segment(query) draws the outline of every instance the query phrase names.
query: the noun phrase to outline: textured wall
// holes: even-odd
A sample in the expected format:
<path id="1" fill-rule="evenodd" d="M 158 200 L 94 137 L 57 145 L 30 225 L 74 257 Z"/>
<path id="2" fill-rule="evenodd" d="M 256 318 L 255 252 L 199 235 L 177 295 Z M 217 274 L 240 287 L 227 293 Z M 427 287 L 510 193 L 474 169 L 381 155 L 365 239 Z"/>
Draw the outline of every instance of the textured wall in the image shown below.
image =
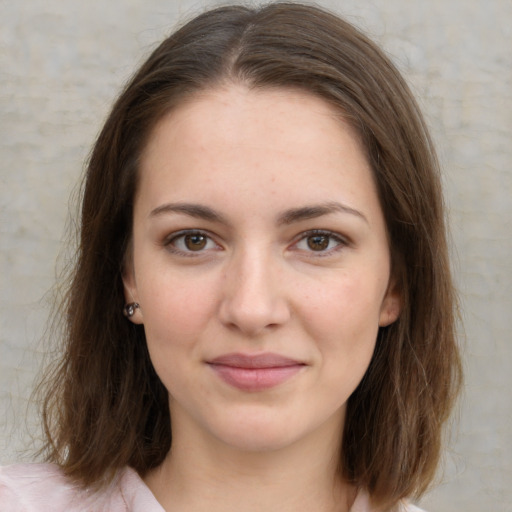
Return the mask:
<path id="1" fill-rule="evenodd" d="M 383 44 L 414 86 L 432 128 L 444 167 L 447 200 L 450 208 L 456 276 L 461 291 L 466 340 L 464 349 L 467 383 L 454 444 L 447 458 L 444 483 L 423 502 L 432 511 L 512 511 L 512 342 L 512 224 L 512 2 L 508 0 L 346 0 L 319 3 L 342 12 Z M 60 0 L 0 0 L 0 455 L 1 463 L 21 458 L 20 450 L 30 446 L 25 428 L 27 400 L 40 357 L 39 341 L 47 314 L 45 294 L 54 281 L 56 257 L 61 250 L 69 195 L 81 171 L 83 160 L 117 90 L 141 59 L 175 22 L 214 2 L 155 0 L 64 1 Z"/>

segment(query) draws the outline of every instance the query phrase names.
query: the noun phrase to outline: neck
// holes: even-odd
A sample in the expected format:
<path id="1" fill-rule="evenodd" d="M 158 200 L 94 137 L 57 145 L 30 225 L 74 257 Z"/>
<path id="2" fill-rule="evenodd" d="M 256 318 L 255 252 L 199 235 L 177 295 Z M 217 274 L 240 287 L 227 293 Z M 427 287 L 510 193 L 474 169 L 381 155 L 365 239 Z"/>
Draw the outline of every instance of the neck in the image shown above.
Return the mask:
<path id="1" fill-rule="evenodd" d="M 347 512 L 355 497 L 355 489 L 343 482 L 338 473 L 339 447 L 339 433 L 335 436 L 332 429 L 314 433 L 311 437 L 277 450 L 259 451 L 240 450 L 211 437 L 191 436 L 187 425 L 180 425 L 184 428 L 173 428 L 172 448 L 164 462 L 146 477 L 146 483 L 167 512 L 278 512 L 309 512 L 313 510 L 320 512 Z"/>

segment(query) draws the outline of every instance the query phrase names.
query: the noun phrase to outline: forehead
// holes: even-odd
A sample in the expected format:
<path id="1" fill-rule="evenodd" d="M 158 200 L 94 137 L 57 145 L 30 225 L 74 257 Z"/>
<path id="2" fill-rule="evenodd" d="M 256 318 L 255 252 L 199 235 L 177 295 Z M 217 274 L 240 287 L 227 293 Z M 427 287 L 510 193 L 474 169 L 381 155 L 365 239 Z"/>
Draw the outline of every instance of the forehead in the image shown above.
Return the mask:
<path id="1" fill-rule="evenodd" d="M 341 110 L 322 97 L 301 89 L 283 87 L 253 88 L 240 83 L 228 83 L 214 88 L 198 91 L 184 97 L 158 122 L 150 134 L 148 142 L 143 153 L 144 156 L 158 140 L 161 135 L 170 136 L 187 136 L 191 130 L 196 142 L 202 142 L 201 136 L 214 136 L 229 140 L 234 145 L 243 138 L 262 138 L 262 133 L 279 132 L 281 138 L 289 135 L 290 142 L 315 139 L 318 143 L 322 138 L 328 145 L 330 137 L 325 135 L 336 133 L 348 134 L 363 149 L 359 135 L 343 115 Z"/>
<path id="2" fill-rule="evenodd" d="M 141 159 L 140 193 L 149 193 L 162 202 L 165 196 L 194 192 L 199 199 L 208 201 L 235 193 L 241 195 L 249 189 L 253 195 L 274 196 L 283 193 L 297 199 L 307 191 L 312 201 L 338 200 L 335 190 L 345 196 L 374 194 L 373 178 L 358 136 L 335 108 L 326 101 L 310 93 L 292 89 L 250 89 L 242 85 L 231 85 L 198 93 L 187 99 L 166 115 L 153 130 Z"/>

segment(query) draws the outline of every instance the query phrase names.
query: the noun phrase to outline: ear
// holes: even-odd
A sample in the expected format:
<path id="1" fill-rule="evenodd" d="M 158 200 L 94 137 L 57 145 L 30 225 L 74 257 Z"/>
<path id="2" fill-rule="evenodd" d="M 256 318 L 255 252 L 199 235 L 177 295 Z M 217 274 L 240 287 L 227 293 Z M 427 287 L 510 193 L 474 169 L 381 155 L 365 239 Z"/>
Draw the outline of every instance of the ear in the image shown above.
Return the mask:
<path id="1" fill-rule="evenodd" d="M 135 303 L 140 303 L 138 297 L 136 282 L 133 266 L 133 261 L 131 256 L 127 255 L 123 264 L 122 278 L 123 282 L 124 294 L 126 304 Z M 134 314 L 128 318 L 132 323 L 140 325 L 143 324 L 143 314 L 140 306 L 134 310 Z"/>
<path id="2" fill-rule="evenodd" d="M 379 327 L 384 327 L 390 325 L 398 319 L 402 308 L 402 296 L 401 291 L 394 278 L 391 278 L 387 290 L 381 305 L 379 320 Z"/>

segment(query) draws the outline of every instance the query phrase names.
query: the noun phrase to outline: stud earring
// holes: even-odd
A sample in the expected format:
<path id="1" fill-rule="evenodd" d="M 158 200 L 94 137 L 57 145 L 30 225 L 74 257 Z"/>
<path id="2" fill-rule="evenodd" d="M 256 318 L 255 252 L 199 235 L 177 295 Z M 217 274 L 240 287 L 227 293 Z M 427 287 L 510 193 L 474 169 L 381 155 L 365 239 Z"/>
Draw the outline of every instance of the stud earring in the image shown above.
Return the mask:
<path id="1" fill-rule="evenodd" d="M 123 309 L 123 313 L 125 317 L 129 318 L 133 316 L 135 312 L 135 310 L 140 308 L 140 306 L 137 302 L 133 302 L 125 305 Z"/>

